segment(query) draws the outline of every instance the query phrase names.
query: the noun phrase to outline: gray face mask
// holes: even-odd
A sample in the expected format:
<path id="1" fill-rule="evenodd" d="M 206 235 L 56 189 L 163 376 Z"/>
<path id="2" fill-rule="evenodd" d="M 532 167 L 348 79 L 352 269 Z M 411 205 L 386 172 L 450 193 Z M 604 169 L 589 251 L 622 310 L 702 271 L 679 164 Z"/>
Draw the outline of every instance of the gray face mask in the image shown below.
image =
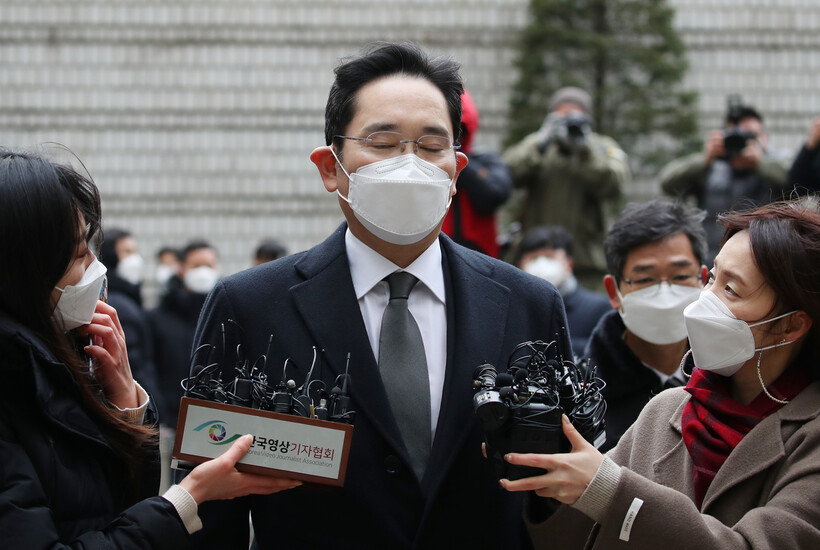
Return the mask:
<path id="1" fill-rule="evenodd" d="M 74 285 L 67 285 L 63 288 L 54 287 L 62 293 L 52 315 L 53 322 L 65 332 L 91 322 L 104 285 L 107 268 L 95 258 L 93 262 L 88 266 L 79 282 Z"/>

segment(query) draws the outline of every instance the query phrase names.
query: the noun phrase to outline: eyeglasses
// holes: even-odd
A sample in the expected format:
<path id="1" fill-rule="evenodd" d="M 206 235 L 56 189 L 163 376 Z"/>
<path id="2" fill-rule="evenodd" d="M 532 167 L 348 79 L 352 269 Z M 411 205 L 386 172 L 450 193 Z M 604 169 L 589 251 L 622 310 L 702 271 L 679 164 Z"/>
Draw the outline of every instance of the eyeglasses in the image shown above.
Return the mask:
<path id="1" fill-rule="evenodd" d="M 371 155 L 384 159 L 394 157 L 404 153 L 405 144 L 414 144 L 413 152 L 422 159 L 431 162 L 439 161 L 446 157 L 451 151 L 460 149 L 460 144 L 451 142 L 449 138 L 437 135 L 424 135 L 415 140 L 402 140 L 400 133 L 389 131 L 379 131 L 371 134 L 364 138 L 336 135 L 333 139 L 343 139 L 358 142 Z"/>
<path id="2" fill-rule="evenodd" d="M 662 279 L 654 277 L 643 277 L 636 279 L 622 279 L 623 282 L 630 286 L 633 290 L 648 288 L 665 282 L 670 285 L 698 286 L 699 274 L 678 274 L 666 279 Z"/>

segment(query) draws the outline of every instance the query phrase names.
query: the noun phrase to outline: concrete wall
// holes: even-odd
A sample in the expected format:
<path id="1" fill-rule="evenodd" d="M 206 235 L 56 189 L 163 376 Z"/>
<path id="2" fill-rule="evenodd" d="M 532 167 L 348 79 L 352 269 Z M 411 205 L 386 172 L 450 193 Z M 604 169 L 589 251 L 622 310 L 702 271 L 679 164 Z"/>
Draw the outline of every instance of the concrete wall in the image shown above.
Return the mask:
<path id="1" fill-rule="evenodd" d="M 516 34 L 527 22 L 526 0 L 298 0 L 174 0 L 133 2 L 122 0 L 0 0 L 0 145 L 21 146 L 55 140 L 71 147 L 85 162 L 102 190 L 107 226 L 125 226 L 135 233 L 147 258 L 162 244 L 180 245 L 195 236 L 211 240 L 220 250 L 225 274 L 250 266 L 252 251 L 262 237 L 278 237 L 295 252 L 317 243 L 341 221 L 334 197 L 326 193 L 307 155 L 323 143 L 323 108 L 336 62 L 372 39 L 414 40 L 433 50 L 453 54 L 463 65 L 463 76 L 483 115 L 478 146 L 497 147 L 504 131 L 509 87 L 516 76 L 511 64 Z M 678 9 L 677 24 L 689 45 L 692 68 L 686 84 L 702 92 L 700 106 L 703 133 L 720 122 L 726 93 L 740 91 L 767 114 L 774 148 L 796 150 L 808 127 L 808 117 L 820 111 L 820 1 L 803 0 L 673 0 Z M 647 183 L 628 192 L 645 195 Z"/>

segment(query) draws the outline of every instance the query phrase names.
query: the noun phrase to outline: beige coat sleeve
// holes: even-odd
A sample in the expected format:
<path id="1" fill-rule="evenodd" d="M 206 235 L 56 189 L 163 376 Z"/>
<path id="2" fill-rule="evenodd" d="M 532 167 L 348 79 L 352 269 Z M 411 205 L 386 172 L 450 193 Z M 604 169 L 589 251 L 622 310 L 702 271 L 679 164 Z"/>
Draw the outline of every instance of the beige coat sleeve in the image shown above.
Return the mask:
<path id="1" fill-rule="evenodd" d="M 675 397 L 669 392 L 664 392 L 651 402 L 609 456 L 615 461 L 636 468 L 622 467 L 611 504 L 591 515 L 600 515 L 597 522 L 571 507 L 563 506 L 544 522 L 527 524 L 536 548 L 556 548 L 605 550 L 622 548 L 675 550 L 694 549 L 727 550 L 798 549 L 820 548 L 820 461 L 817 457 L 820 446 L 820 427 L 816 418 L 800 427 L 789 439 L 781 463 L 777 463 L 772 485 L 750 486 L 761 490 L 749 491 L 747 486 L 739 485 L 729 494 L 740 510 L 737 521 L 729 525 L 698 509 L 690 497 L 680 491 L 648 479 L 655 476 L 674 476 L 674 472 L 663 472 L 660 463 L 672 454 L 686 452 L 679 437 L 677 443 L 668 435 L 670 414 Z M 658 434 L 660 442 L 649 439 L 653 433 Z M 755 456 L 745 458 L 754 463 Z M 591 483 L 589 490 L 597 490 Z"/>

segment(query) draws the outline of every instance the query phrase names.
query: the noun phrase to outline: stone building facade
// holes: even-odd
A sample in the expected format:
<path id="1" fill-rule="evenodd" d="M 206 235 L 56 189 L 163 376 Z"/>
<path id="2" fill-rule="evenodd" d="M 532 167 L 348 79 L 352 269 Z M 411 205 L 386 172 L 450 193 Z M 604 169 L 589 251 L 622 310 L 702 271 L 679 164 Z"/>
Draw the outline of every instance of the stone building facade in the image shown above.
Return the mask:
<path id="1" fill-rule="evenodd" d="M 150 269 L 154 250 L 165 244 L 181 245 L 191 238 L 205 238 L 218 246 L 225 274 L 249 267 L 254 246 L 264 237 L 277 237 L 293 251 L 305 249 L 326 236 L 342 219 L 335 198 L 325 191 L 308 156 L 313 148 L 323 144 L 323 108 L 337 61 L 372 40 L 415 40 L 433 51 L 450 53 L 463 64 L 463 76 L 480 109 L 483 121 L 476 145 L 496 149 L 504 133 L 509 89 L 516 77 L 512 64 L 516 34 L 527 23 L 527 0 L 219 0 L 0 0 L 0 145 L 20 147 L 51 140 L 67 145 L 83 159 L 102 191 L 107 227 L 127 227 L 137 236 Z M 691 68 L 686 84 L 699 92 L 702 134 L 719 123 L 727 93 L 740 92 L 767 115 L 774 148 L 792 153 L 805 137 L 810 116 L 820 114 L 820 3 L 813 0 L 672 0 L 678 10 L 677 25 L 689 47 Z M 634 196 L 652 194 L 651 182 L 642 182 L 627 191 Z"/>

